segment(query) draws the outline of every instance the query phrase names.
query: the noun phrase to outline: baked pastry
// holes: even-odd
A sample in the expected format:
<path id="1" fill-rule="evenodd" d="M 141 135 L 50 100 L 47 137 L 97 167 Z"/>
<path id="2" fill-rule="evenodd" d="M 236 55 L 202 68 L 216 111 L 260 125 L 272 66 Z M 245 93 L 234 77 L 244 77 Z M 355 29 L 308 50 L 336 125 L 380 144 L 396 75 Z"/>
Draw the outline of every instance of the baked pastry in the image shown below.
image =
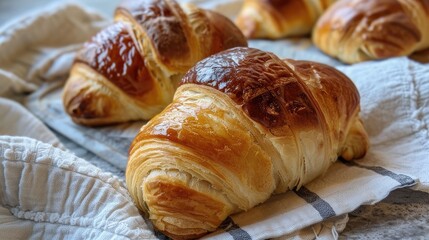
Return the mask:
<path id="1" fill-rule="evenodd" d="M 320 18 L 314 28 L 313 35 L 313 40 L 314 44 L 327 54 L 338 58 L 346 63 L 355 63 L 363 61 L 408 55 L 416 51 L 429 48 L 429 0 L 409 0 L 405 1 L 395 0 L 341 0 L 332 5 Z"/>
<path id="2" fill-rule="evenodd" d="M 114 23 L 101 31 L 88 42 L 83 47 L 77 56 L 63 91 L 63 103 L 66 111 L 76 123 L 87 125 L 100 125 L 116 123 L 134 120 L 149 119 L 159 112 L 171 101 L 178 83 L 185 73 L 198 61 L 213 54 L 232 47 L 241 46 L 247 46 L 246 39 L 237 27 L 227 18 L 212 11 L 200 9 L 191 5 L 181 6 L 173 0 L 125 0 L 116 8 Z"/>
<path id="3" fill-rule="evenodd" d="M 143 127 L 131 144 L 126 172 L 126 184 L 138 207 L 147 213 L 157 229 L 174 238 L 194 238 L 214 230 L 228 215 L 249 209 L 266 200 L 274 193 L 281 193 L 294 188 L 298 188 L 324 173 L 339 155 L 348 160 L 364 157 L 368 147 L 368 138 L 359 116 L 359 94 L 352 81 L 339 71 L 326 65 L 305 61 L 281 60 L 273 54 L 250 48 L 238 47 L 216 54 L 197 63 L 184 77 L 172 103 Z"/>
<path id="4" fill-rule="evenodd" d="M 292 36 L 297 36 L 310 34 L 313 27 L 316 21 L 320 16 L 335 0 L 244 0 L 244 3 L 235 21 L 237 25 L 242 31 L 247 38 L 264 38 L 275 39 Z"/>

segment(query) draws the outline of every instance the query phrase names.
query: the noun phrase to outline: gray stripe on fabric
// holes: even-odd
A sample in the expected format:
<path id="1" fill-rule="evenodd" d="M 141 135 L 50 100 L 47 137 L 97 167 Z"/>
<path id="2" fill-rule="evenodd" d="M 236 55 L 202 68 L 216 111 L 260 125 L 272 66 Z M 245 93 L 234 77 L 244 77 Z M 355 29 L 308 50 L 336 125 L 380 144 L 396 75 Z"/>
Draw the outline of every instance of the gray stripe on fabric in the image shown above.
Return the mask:
<path id="1" fill-rule="evenodd" d="M 235 240 L 250 240 L 252 239 L 250 235 L 236 224 L 230 216 L 223 221 L 219 227 L 230 234 Z"/>
<path id="2" fill-rule="evenodd" d="M 170 240 L 172 239 L 168 237 L 162 233 L 156 230 L 155 229 L 154 233 L 157 239 L 162 240 Z"/>
<path id="3" fill-rule="evenodd" d="M 298 195 L 298 196 L 302 198 L 308 203 L 312 205 L 319 213 L 322 218 L 325 219 L 335 216 L 336 216 L 336 214 L 333 208 L 326 201 L 321 198 L 315 193 L 304 187 L 302 187 L 298 190 L 294 192 Z"/>
<path id="4" fill-rule="evenodd" d="M 401 184 L 401 186 L 410 186 L 415 184 L 416 182 L 410 177 L 406 175 L 402 174 L 398 174 L 379 166 L 364 166 L 357 163 L 353 161 L 349 161 L 342 159 L 340 159 L 341 162 L 348 166 L 358 167 L 361 168 L 373 171 L 381 175 L 389 177 L 395 180 Z"/>

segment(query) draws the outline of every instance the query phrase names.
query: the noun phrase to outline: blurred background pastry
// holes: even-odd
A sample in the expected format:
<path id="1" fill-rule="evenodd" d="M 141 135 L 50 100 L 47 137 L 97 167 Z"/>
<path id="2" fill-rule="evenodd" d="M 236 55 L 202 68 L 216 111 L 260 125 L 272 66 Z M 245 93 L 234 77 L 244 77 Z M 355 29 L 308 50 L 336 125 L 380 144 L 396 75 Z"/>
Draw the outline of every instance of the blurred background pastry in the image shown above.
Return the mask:
<path id="1" fill-rule="evenodd" d="M 244 0 L 242 8 L 238 14 L 236 21 L 237 26 L 241 29 L 246 37 L 251 38 L 265 38 L 274 39 L 293 36 L 300 36 L 310 34 L 314 24 L 320 16 L 335 0 Z"/>
<path id="2" fill-rule="evenodd" d="M 355 63 L 363 61 L 401 56 L 406 56 L 429 47 L 429 0 L 410 0 L 406 1 L 394 0 L 341 0 L 332 5 L 320 18 L 314 28 L 312 38 L 315 45 L 328 55 L 335 57 L 347 63 Z"/>

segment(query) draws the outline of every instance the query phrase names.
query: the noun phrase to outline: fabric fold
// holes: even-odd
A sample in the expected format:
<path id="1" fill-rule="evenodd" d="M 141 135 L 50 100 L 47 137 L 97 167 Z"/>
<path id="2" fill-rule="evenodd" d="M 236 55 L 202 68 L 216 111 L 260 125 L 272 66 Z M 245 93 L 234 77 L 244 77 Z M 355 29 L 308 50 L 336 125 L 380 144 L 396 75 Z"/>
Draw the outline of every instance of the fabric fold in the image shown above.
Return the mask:
<path id="1" fill-rule="evenodd" d="M 11 214 L 1 218 L 0 228 L 2 233 L 2 238 L 9 239 L 14 236 L 35 236 L 45 239 L 61 239 L 65 238 L 82 239 L 104 239 L 108 238 L 119 239 L 154 239 L 155 237 L 146 224 L 129 196 L 123 181 L 66 152 L 30 138 L 0 136 L 0 182 L 1 186 L 0 191 L 2 211 Z M 18 233 L 11 231 L 14 227 L 19 229 Z"/>
<path id="2" fill-rule="evenodd" d="M 56 72 L 56 75 L 62 74 L 63 76 L 67 75 L 74 56 L 74 52 L 81 44 L 92 36 L 102 27 L 109 22 L 98 14 L 88 12 L 78 5 L 70 4 L 56 4 L 46 7 L 41 13 L 17 19 L 1 27 L 0 32 L 0 48 L 2 53 L 0 56 L 0 82 L 3 86 L 0 90 L 0 96 L 10 91 L 16 92 L 15 94 L 32 92 L 42 83 L 50 80 L 45 78 L 44 74 L 39 74 L 41 69 L 45 72 Z M 62 55 L 67 55 L 67 53 L 73 53 L 62 60 L 62 64 L 53 64 Z M 49 70 L 50 67 L 56 67 L 52 70 Z"/>
<path id="3" fill-rule="evenodd" d="M 51 144 L 56 147 L 63 149 L 64 148 L 58 139 L 53 132 L 49 130 L 43 122 L 38 119 L 24 107 L 18 103 L 14 101 L 0 97 L 0 116 L 2 116 L 2 123 L 0 126 L 0 135 L 4 135 L 23 136 L 36 139 L 40 141 L 45 142 Z"/>

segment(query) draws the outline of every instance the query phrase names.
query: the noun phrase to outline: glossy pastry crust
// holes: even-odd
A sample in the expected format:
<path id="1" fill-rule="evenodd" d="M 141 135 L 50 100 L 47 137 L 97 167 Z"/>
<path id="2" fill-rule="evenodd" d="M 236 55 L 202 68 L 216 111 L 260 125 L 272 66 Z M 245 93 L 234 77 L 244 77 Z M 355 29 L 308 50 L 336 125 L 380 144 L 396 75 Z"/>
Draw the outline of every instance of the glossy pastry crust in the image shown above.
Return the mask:
<path id="1" fill-rule="evenodd" d="M 310 33 L 316 21 L 320 16 L 335 0 L 245 0 L 243 5 L 235 21 L 237 25 L 243 32 L 246 37 L 251 38 L 263 38 L 276 39 L 285 37 L 306 35 Z"/>
<path id="2" fill-rule="evenodd" d="M 153 88 L 154 81 L 147 68 L 143 57 L 139 52 L 138 47 L 132 36 L 132 29 L 127 25 L 121 22 L 118 22 L 106 28 L 95 36 L 88 42 L 84 44 L 84 49 L 77 54 L 76 61 L 87 65 L 103 76 L 112 83 L 122 90 L 127 94 L 135 96 L 141 96 L 146 92 Z"/>
<path id="3" fill-rule="evenodd" d="M 184 77 L 172 103 L 163 111 L 143 126 L 131 145 L 126 173 L 126 182 L 131 195 L 141 210 L 146 211 L 157 229 L 174 238 L 191 238 L 215 230 L 228 215 L 251 208 L 267 199 L 274 193 L 279 193 L 301 186 L 319 176 L 340 156 L 348 160 L 364 157 L 368 147 L 367 135 L 359 118 L 359 95 L 353 83 L 343 74 L 331 67 L 313 62 L 286 60 L 281 60 L 273 54 L 250 48 L 233 48 L 200 61 Z"/>
<path id="4" fill-rule="evenodd" d="M 429 0 L 409 0 L 405 1 L 397 0 L 341 0 L 332 6 L 318 21 L 313 32 L 313 41 L 322 51 L 347 63 L 355 63 L 363 61 L 400 56 L 405 56 L 417 51 L 429 48 Z"/>
<path id="5" fill-rule="evenodd" d="M 115 14 L 115 22 L 101 31 L 85 44 L 78 53 L 63 92 L 63 103 L 66 111 L 76 123 L 95 126 L 135 120 L 146 120 L 158 113 L 172 100 L 173 95 L 182 76 L 198 61 L 213 54 L 232 47 L 241 46 L 247 46 L 246 40 L 240 31 L 229 19 L 215 12 L 200 9 L 191 5 L 180 6 L 173 0 L 125 0 L 117 8 Z"/>

